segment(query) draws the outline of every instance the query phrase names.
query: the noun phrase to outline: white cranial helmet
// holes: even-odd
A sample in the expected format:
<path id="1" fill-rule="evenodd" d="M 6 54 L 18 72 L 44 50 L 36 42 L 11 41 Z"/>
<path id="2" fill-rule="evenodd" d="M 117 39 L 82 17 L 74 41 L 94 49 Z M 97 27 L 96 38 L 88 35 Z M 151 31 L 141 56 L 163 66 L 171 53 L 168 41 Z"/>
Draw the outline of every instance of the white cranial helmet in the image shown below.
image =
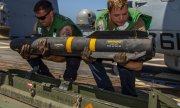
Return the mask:
<path id="1" fill-rule="evenodd" d="M 78 14 L 76 19 L 77 23 L 77 24 L 82 25 L 93 25 L 96 19 L 96 17 L 95 13 L 87 9 L 84 9 L 80 10 L 80 12 Z"/>

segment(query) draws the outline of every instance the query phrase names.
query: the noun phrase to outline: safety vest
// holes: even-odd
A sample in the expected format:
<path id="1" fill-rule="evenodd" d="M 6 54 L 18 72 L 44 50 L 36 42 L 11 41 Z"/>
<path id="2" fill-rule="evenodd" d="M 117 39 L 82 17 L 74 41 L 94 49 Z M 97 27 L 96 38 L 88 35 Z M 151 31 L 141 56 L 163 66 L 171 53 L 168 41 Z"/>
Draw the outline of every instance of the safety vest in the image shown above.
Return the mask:
<path id="1" fill-rule="evenodd" d="M 69 18 L 55 13 L 54 16 L 53 22 L 49 31 L 47 31 L 47 28 L 41 25 L 42 24 L 38 21 L 36 28 L 36 33 L 38 34 L 42 34 L 42 36 L 52 37 L 56 37 L 59 36 L 59 33 L 63 27 L 67 25 L 71 25 L 72 26 L 74 31 L 73 30 L 73 35 L 78 36 L 82 36 L 82 32 L 81 31 Z"/>
<path id="2" fill-rule="evenodd" d="M 152 17 L 141 13 L 137 10 L 132 8 L 129 8 L 128 11 L 129 17 L 128 22 L 129 24 L 127 28 L 125 29 L 127 30 L 131 30 L 138 20 L 140 18 L 142 18 L 143 22 L 144 21 L 146 29 L 147 31 L 149 28 L 151 23 Z M 104 30 L 109 30 L 108 27 L 108 10 L 106 9 L 101 13 L 100 13 L 96 20 L 96 22 L 95 27 L 97 31 L 98 29 L 98 23 L 102 23 L 103 29 Z M 116 27 L 115 23 L 112 29 L 116 29 L 117 25 Z"/>

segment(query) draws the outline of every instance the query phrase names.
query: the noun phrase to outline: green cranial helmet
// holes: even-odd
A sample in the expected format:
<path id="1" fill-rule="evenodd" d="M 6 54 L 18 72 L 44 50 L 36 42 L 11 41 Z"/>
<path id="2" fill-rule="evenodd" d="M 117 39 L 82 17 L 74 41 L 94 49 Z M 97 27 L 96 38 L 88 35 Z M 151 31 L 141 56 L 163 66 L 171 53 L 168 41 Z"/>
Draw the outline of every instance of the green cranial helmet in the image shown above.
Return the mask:
<path id="1" fill-rule="evenodd" d="M 96 17 L 95 13 L 87 9 L 84 9 L 80 10 L 80 12 L 78 14 L 76 19 L 77 23 L 77 24 L 82 25 L 93 25 L 96 19 Z"/>

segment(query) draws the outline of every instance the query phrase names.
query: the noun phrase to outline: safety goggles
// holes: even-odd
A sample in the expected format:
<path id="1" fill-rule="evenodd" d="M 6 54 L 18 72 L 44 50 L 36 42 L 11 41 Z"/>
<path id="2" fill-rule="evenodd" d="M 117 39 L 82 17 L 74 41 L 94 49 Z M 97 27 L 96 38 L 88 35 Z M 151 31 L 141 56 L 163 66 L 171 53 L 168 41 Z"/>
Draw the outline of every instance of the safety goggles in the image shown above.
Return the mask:
<path id="1" fill-rule="evenodd" d="M 52 11 L 48 11 L 50 12 L 47 12 L 44 16 L 38 17 L 35 15 L 36 18 L 40 20 L 45 20 L 47 15 Z"/>

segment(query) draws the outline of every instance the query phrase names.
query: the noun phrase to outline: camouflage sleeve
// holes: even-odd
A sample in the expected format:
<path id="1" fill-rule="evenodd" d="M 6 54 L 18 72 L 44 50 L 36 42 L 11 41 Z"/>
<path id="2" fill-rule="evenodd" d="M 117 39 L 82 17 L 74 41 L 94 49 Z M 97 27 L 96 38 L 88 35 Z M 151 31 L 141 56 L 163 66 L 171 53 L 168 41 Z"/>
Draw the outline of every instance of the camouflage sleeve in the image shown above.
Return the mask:
<path id="1" fill-rule="evenodd" d="M 135 25 L 134 26 L 132 30 L 135 30 L 146 31 L 146 29 L 144 21 L 143 22 L 142 18 L 139 18 Z"/>
<path id="2" fill-rule="evenodd" d="M 105 30 L 104 25 L 104 24 L 103 20 L 98 20 L 100 21 L 96 22 L 95 26 L 95 30 L 100 31 L 101 31 Z"/>
<path id="3" fill-rule="evenodd" d="M 59 33 L 61 37 L 65 37 L 73 35 L 73 30 L 71 26 L 69 25 L 64 26 L 61 30 L 60 33 Z"/>

